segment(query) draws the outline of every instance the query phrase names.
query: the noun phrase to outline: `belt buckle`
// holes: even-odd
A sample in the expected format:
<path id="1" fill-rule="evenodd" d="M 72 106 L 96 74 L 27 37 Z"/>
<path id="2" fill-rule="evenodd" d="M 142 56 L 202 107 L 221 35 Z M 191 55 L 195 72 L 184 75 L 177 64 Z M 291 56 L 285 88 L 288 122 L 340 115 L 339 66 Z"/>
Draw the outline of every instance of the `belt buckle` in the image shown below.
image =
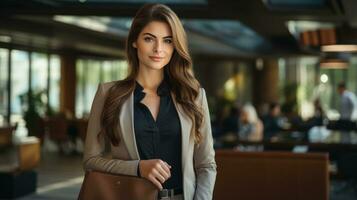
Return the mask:
<path id="1" fill-rule="evenodd" d="M 175 194 L 174 193 L 174 189 L 170 189 L 169 191 L 169 195 L 172 199 L 173 198 Z"/>
<path id="2" fill-rule="evenodd" d="M 163 189 L 159 192 L 161 200 L 163 197 L 164 199 L 169 198 L 169 190 L 167 189 Z"/>
<path id="3" fill-rule="evenodd" d="M 175 193 L 174 195 L 174 189 L 162 189 L 160 192 L 160 198 L 170 198 L 174 197 Z"/>

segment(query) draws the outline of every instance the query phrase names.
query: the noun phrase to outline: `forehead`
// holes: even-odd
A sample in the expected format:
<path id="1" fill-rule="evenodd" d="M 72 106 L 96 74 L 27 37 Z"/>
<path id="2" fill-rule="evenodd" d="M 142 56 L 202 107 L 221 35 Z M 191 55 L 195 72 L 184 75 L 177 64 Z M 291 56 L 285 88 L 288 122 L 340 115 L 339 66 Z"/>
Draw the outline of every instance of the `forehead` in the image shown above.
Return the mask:
<path id="1" fill-rule="evenodd" d="M 157 37 L 163 37 L 172 36 L 172 32 L 170 26 L 165 22 L 155 21 L 151 21 L 153 22 L 148 23 L 143 29 L 140 34 L 149 33 L 156 36 Z"/>

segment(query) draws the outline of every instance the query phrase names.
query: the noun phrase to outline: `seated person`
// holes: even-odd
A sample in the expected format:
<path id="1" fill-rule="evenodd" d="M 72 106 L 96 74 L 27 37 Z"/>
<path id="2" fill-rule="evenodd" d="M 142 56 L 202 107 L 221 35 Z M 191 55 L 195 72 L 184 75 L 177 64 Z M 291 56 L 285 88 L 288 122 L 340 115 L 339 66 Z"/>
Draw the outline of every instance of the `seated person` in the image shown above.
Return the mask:
<path id="1" fill-rule="evenodd" d="M 313 118 L 314 120 L 315 126 L 322 126 L 324 122 L 324 120 L 326 117 L 324 110 L 323 110 L 321 102 L 319 98 L 318 98 L 314 100 L 314 114 Z"/>
<path id="2" fill-rule="evenodd" d="M 231 133 L 237 133 L 239 129 L 239 123 L 238 125 L 239 119 L 239 113 L 240 113 L 239 109 L 233 106 L 230 109 L 229 115 L 223 120 L 223 132 L 224 134 Z"/>
<path id="3" fill-rule="evenodd" d="M 265 140 L 269 140 L 282 130 L 283 130 L 281 123 L 279 122 L 281 118 L 280 115 L 280 105 L 277 103 L 271 103 L 269 106 L 269 113 L 265 116 L 263 117 L 264 133 L 264 138 Z"/>
<path id="4" fill-rule="evenodd" d="M 320 100 L 318 98 L 314 100 L 314 115 L 300 125 L 299 130 L 299 131 L 306 132 L 310 130 L 312 128 L 316 126 L 324 126 L 325 122 L 327 122 L 327 119 L 321 104 Z"/>
<path id="5" fill-rule="evenodd" d="M 263 137 L 263 125 L 261 121 L 258 117 L 255 109 L 251 104 L 247 104 L 242 108 L 239 123 L 239 129 L 238 136 L 240 140 L 251 141 L 261 141 Z"/>

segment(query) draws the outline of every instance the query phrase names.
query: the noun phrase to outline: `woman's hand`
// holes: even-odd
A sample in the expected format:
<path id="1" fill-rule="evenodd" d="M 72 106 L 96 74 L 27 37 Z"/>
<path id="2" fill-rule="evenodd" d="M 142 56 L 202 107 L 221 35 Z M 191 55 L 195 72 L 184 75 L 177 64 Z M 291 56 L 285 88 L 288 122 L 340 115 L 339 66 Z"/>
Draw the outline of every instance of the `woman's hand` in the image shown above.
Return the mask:
<path id="1" fill-rule="evenodd" d="M 139 164 L 139 168 L 141 176 L 149 180 L 161 190 L 163 189 L 161 184 L 163 184 L 167 179 L 171 177 L 171 175 L 170 168 L 172 167 L 165 162 L 159 159 L 152 159 L 150 160 L 140 160 Z"/>

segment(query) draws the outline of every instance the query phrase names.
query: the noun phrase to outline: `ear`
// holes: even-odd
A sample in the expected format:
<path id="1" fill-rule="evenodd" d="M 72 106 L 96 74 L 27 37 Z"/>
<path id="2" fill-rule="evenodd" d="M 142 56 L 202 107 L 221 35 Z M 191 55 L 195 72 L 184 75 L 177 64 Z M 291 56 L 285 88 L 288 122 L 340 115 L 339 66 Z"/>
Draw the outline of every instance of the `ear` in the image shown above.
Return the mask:
<path id="1" fill-rule="evenodd" d="M 136 42 L 133 42 L 132 45 L 134 48 L 137 48 Z"/>

